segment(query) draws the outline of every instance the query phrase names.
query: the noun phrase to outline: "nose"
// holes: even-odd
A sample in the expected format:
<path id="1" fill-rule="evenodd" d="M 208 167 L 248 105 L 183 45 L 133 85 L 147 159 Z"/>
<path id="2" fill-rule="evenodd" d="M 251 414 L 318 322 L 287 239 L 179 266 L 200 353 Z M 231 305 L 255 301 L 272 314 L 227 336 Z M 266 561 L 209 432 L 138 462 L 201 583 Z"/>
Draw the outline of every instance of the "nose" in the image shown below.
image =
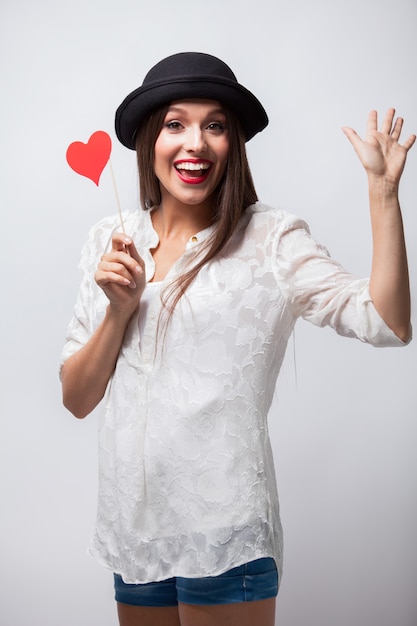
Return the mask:
<path id="1" fill-rule="evenodd" d="M 198 153 L 206 151 L 207 145 L 206 140 L 204 136 L 204 133 L 200 126 L 192 126 L 187 129 L 186 139 L 184 145 L 185 149 L 190 152 L 194 152 Z"/>

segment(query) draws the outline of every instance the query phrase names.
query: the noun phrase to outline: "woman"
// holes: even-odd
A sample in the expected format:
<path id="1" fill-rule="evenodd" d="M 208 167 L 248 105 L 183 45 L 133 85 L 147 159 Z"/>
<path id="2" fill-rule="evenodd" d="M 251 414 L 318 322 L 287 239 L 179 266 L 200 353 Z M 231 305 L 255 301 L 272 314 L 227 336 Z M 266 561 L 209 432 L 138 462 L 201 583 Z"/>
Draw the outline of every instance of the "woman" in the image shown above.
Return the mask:
<path id="1" fill-rule="evenodd" d="M 121 233 L 117 217 L 104 219 L 92 229 L 82 257 L 83 280 L 63 356 L 62 378 L 64 405 L 77 417 L 84 418 L 105 398 L 99 437 L 100 482 L 97 522 L 89 553 L 114 572 L 120 625 L 273 625 L 278 582 L 282 569 L 282 537 L 274 470 L 267 428 L 267 415 L 289 336 L 298 317 L 376 345 L 404 345 L 410 338 L 410 300 L 406 254 L 397 189 L 407 154 L 416 139 L 412 136 L 400 146 L 401 121 L 391 108 L 378 131 L 376 111 L 370 113 L 364 141 L 352 129 L 344 128 L 368 175 L 374 249 L 370 281 L 350 275 L 311 238 L 307 224 L 295 216 L 259 204 L 245 154 L 245 142 L 266 127 L 268 119 L 260 102 L 238 82 L 229 67 L 217 58 L 201 53 L 180 53 L 163 60 L 150 70 L 141 86 L 126 97 L 116 112 L 116 135 L 126 147 L 137 150 L 142 211 L 125 214 L 125 233 Z"/>

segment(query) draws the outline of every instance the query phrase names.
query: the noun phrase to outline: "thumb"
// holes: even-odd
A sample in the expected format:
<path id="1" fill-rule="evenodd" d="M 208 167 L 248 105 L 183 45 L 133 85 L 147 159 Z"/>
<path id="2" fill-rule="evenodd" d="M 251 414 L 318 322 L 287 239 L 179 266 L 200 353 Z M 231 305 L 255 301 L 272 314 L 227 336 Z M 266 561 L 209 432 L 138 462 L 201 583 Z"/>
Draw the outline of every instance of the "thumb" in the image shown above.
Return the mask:
<path id="1" fill-rule="evenodd" d="M 354 129 L 353 129 L 349 127 L 345 126 L 341 128 L 343 132 L 349 140 L 353 147 L 357 150 L 362 142 L 362 140 L 359 136 Z"/>
<path id="2" fill-rule="evenodd" d="M 144 268 L 144 262 L 142 258 L 139 254 L 133 241 L 129 238 L 130 239 L 130 243 L 125 244 L 126 248 L 126 252 L 143 268 Z"/>

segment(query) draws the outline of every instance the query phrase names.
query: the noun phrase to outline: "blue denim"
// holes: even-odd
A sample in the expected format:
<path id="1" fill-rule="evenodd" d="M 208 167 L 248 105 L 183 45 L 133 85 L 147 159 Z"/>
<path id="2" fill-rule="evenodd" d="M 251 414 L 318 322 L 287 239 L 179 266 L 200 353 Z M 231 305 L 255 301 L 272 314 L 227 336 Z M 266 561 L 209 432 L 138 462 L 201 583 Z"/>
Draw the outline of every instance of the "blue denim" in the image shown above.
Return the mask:
<path id="1" fill-rule="evenodd" d="M 278 592 L 278 572 L 273 558 L 262 558 L 234 568 L 218 576 L 198 578 L 186 578 L 180 577 L 170 578 L 163 581 L 144 584 L 130 584 L 124 583 L 120 575 L 114 574 L 115 592 L 115 598 L 117 602 L 138 606 L 148 606 L 161 607 L 176 606 L 178 602 L 197 605 L 213 605 L 255 601 L 275 597 Z"/>

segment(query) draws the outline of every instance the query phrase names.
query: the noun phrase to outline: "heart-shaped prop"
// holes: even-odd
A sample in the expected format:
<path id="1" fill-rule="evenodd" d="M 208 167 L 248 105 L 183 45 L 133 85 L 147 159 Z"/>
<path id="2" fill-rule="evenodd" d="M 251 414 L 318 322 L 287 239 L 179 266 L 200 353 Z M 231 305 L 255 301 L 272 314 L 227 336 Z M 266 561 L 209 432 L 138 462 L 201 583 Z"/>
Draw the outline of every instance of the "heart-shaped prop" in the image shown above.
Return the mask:
<path id="1" fill-rule="evenodd" d="M 69 165 L 75 172 L 90 179 L 98 186 L 101 174 L 110 157 L 112 145 L 110 136 L 105 131 L 95 131 L 86 144 L 78 141 L 70 144 L 66 153 L 66 158 Z"/>

